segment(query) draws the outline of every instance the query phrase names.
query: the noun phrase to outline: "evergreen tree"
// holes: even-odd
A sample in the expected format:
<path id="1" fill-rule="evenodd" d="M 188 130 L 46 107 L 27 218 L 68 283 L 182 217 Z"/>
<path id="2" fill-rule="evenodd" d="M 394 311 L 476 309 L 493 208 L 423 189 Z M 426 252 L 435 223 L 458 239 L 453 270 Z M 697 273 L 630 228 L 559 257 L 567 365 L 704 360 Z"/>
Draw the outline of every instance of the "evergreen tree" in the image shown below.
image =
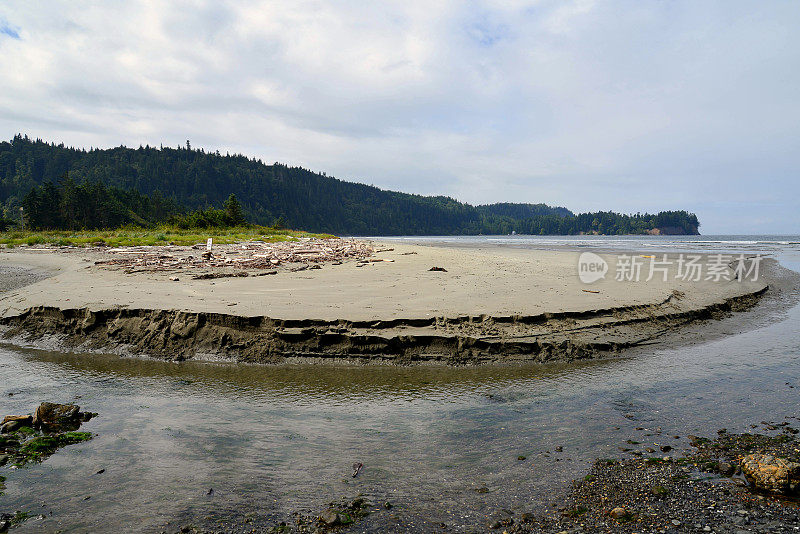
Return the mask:
<path id="1" fill-rule="evenodd" d="M 234 194 L 232 192 L 224 204 L 224 208 L 228 224 L 232 226 L 239 226 L 245 224 L 246 220 L 241 205 Z"/>

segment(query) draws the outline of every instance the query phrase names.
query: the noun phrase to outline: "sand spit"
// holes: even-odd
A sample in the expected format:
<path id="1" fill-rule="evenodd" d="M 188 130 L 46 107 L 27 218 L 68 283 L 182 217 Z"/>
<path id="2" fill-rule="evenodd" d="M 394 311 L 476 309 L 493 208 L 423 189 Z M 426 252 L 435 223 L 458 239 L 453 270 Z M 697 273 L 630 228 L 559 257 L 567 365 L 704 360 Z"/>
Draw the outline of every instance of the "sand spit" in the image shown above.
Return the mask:
<path id="1" fill-rule="evenodd" d="M 413 246 L 374 247 L 368 244 L 351 244 L 358 254 L 320 258 L 313 269 L 278 268 L 274 276 L 257 277 L 241 268 L 238 276 L 198 278 L 176 259 L 187 251 L 171 251 L 171 269 L 108 269 L 108 260 L 119 256 L 119 251 L 72 249 L 3 252 L 0 256 L 0 267 L 25 265 L 52 273 L 51 277 L 5 293 L 0 298 L 0 319 L 6 339 L 29 342 L 54 337 L 72 350 L 122 352 L 179 360 L 194 358 L 269 363 L 298 359 L 397 363 L 438 362 L 452 364 L 523 361 L 545 362 L 609 356 L 625 348 L 655 342 L 683 325 L 720 317 L 754 305 L 767 290 L 766 281 L 685 281 L 673 275 L 635 282 L 613 280 L 614 257 L 606 257 L 613 269 L 605 279 L 589 286 L 580 282 L 577 275 L 577 252 Z M 227 272 L 224 260 L 216 271 L 206 265 L 209 274 Z M 430 271 L 435 265 L 445 271 Z"/>

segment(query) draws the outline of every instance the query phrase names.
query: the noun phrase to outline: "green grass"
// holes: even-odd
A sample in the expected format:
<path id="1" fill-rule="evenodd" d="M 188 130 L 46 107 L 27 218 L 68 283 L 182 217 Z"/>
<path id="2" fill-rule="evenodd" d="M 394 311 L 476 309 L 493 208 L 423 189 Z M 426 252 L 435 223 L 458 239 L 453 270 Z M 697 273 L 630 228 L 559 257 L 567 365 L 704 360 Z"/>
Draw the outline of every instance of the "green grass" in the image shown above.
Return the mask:
<path id="1" fill-rule="evenodd" d="M 317 234 L 300 231 L 277 229 L 259 226 L 199 229 L 180 229 L 174 226 L 163 225 L 151 228 L 131 227 L 109 230 L 77 231 L 16 231 L 0 232 L 0 244 L 10 248 L 25 245 L 31 246 L 42 245 L 72 246 L 81 247 L 103 245 L 111 247 L 126 246 L 179 245 L 192 245 L 205 242 L 210 236 L 217 245 L 251 240 L 267 242 L 293 241 L 303 237 L 320 238 L 334 238 L 328 234 Z"/>

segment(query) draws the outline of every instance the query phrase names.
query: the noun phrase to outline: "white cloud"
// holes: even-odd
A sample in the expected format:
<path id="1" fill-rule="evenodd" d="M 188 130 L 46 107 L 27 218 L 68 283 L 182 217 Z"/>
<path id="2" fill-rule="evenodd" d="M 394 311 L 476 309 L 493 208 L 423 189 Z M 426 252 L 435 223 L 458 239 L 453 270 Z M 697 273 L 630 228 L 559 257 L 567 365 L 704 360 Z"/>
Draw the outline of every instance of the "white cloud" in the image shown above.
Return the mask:
<path id="1" fill-rule="evenodd" d="M 279 0 L 235 2 L 6 2 L 0 6 L 0 23 L 18 36 L 0 33 L 0 134 L 7 139 L 19 132 L 76 145 L 182 144 L 187 139 L 210 150 L 234 151 L 322 170 L 340 177 L 413 192 L 452 195 L 469 202 L 514 201 L 548 202 L 576 209 L 651 210 L 681 208 L 696 210 L 708 231 L 800 231 L 800 215 L 784 199 L 798 196 L 800 89 L 799 7 L 792 3 L 692 2 L 511 0 L 370 2 L 309 0 L 285 3 Z M 758 197 L 752 217 L 739 208 L 734 218 L 727 206 L 741 206 Z"/>

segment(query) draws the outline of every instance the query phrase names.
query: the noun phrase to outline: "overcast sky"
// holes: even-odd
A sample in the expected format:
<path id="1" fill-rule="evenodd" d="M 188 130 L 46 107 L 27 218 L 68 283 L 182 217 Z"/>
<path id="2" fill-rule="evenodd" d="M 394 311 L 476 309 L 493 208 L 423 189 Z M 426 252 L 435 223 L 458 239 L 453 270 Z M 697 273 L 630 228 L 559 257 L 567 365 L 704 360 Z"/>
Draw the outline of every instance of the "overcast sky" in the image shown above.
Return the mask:
<path id="1" fill-rule="evenodd" d="M 704 233 L 800 233 L 800 1 L 522 1 L 266 1 L 49 2 L 24 0 L 0 2 L 0 138 L 10 139 L 17 132 L 75 146 L 186 144 L 298 165 L 341 178 L 408 192 L 449 195 L 466 202 L 543 202 L 580 211 L 607 209 L 625 212 L 685 209 L 698 213 Z"/>

